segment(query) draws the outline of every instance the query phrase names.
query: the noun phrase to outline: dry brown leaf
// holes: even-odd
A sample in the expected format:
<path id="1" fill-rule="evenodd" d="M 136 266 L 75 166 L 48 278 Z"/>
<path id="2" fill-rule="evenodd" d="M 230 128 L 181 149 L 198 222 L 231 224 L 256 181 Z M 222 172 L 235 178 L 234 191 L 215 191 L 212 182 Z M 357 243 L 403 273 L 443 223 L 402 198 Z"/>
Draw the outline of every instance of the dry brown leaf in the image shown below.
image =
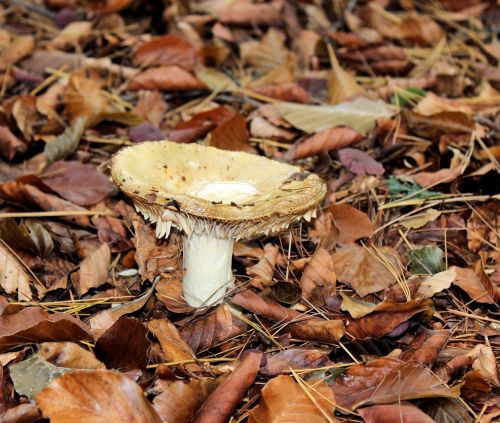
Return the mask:
<path id="1" fill-rule="evenodd" d="M 170 279 L 161 279 L 157 286 L 157 291 L 156 295 L 159 300 L 163 302 L 166 307 L 170 312 L 183 314 L 193 312 L 195 309 L 186 302 L 183 295 L 183 285 L 181 280 L 176 278 Z"/>
<path id="2" fill-rule="evenodd" d="M 255 116 L 250 123 L 250 132 L 253 137 L 268 139 L 275 139 L 287 141 L 290 141 L 297 136 L 293 131 L 278 127 L 269 122 L 264 118 L 259 116 Z"/>
<path id="3" fill-rule="evenodd" d="M 18 298 L 21 301 L 28 301 L 32 299 L 32 294 L 30 286 L 31 278 L 23 266 L 9 248 L 2 242 L 0 242 L 0 285 L 5 292 L 9 294 L 17 292 Z"/>
<path id="4" fill-rule="evenodd" d="M 256 264 L 246 269 L 248 275 L 254 277 L 251 282 L 252 286 L 262 289 L 274 284 L 273 277 L 280 250 L 278 247 L 270 243 L 264 245 L 264 254 Z"/>
<path id="5" fill-rule="evenodd" d="M 148 354 L 151 344 L 147 338 L 148 331 L 140 319 L 126 316 L 121 316 L 109 329 L 100 336 L 95 345 L 95 354 L 109 369 L 119 369 L 122 371 L 130 371 L 138 369 L 145 369 L 148 362 Z"/>
<path id="6" fill-rule="evenodd" d="M 200 407 L 211 393 L 217 388 L 221 381 L 220 379 L 204 378 L 200 379 L 192 379 L 188 381 L 180 380 L 174 381 L 170 381 L 159 379 L 155 384 L 154 389 L 163 391 L 153 399 L 153 406 L 157 413 L 164 422 L 175 423 L 186 423 Z"/>
<path id="7" fill-rule="evenodd" d="M 386 300 L 378 304 L 373 309 L 369 310 L 369 314 L 355 321 L 351 321 L 347 328 L 347 332 L 353 337 L 357 339 L 374 338 L 381 338 L 400 327 L 404 330 L 407 329 L 408 320 L 413 316 L 419 313 L 423 312 L 429 316 L 433 315 L 432 301 L 428 299 L 422 300 L 411 300 L 404 303 L 397 303 L 392 300 Z"/>
<path id="8" fill-rule="evenodd" d="M 159 126 L 165 116 L 168 107 L 160 92 L 158 91 L 149 91 L 139 91 L 138 95 L 139 99 L 132 111 L 135 115 L 142 117 L 146 121 L 152 124 Z"/>
<path id="9" fill-rule="evenodd" d="M 181 336 L 192 349 L 195 353 L 200 350 L 207 349 L 226 339 L 237 335 L 241 333 L 246 329 L 245 325 L 236 325 L 234 321 L 228 305 L 221 305 L 213 311 L 202 317 L 191 321 L 184 325 L 179 331 Z"/>
<path id="10" fill-rule="evenodd" d="M 0 126 L 0 152 L 3 157 L 8 160 L 12 160 L 16 155 L 20 155 L 24 154 L 27 150 L 27 144 L 25 143 L 14 135 L 7 126 Z"/>
<path id="11" fill-rule="evenodd" d="M 246 120 L 240 113 L 234 113 L 233 116 L 223 122 L 212 132 L 209 145 L 218 148 L 231 151 L 244 151 L 248 153 L 255 153 L 255 149 L 249 144 L 249 133 L 247 127 Z"/>
<path id="12" fill-rule="evenodd" d="M 471 356 L 475 356 L 475 360 L 472 364 L 472 368 L 481 372 L 482 376 L 495 386 L 500 388 L 500 376 L 497 365 L 497 361 L 494 353 L 491 346 L 485 345 L 477 345 L 474 349 L 470 354 Z"/>
<path id="13" fill-rule="evenodd" d="M 306 139 L 302 142 L 296 144 L 286 153 L 285 157 L 290 160 L 295 160 L 316 155 L 322 152 L 327 152 L 345 147 L 356 143 L 362 139 L 363 135 L 356 131 L 348 127 L 340 127 L 325 129 Z"/>
<path id="14" fill-rule="evenodd" d="M 12 107 L 12 114 L 18 127 L 26 141 L 30 141 L 33 137 L 35 133 L 35 128 L 40 116 L 36 108 L 36 97 L 30 94 L 22 94 L 17 97 Z"/>
<path id="15" fill-rule="evenodd" d="M 497 202 L 494 202 L 475 207 L 470 217 L 467 221 L 467 235 L 468 247 L 474 252 L 479 251 L 482 246 L 486 244 L 485 241 L 489 242 L 491 245 L 500 246 L 500 238 L 498 235 L 498 229 L 494 230 L 492 229 L 500 227 L 500 204 Z"/>
<path id="16" fill-rule="evenodd" d="M 148 328 L 156 337 L 160 343 L 163 352 L 168 362 L 189 361 L 196 358 L 194 353 L 189 345 L 183 340 L 175 327 L 168 319 L 164 318 L 164 319 L 153 320 L 148 323 Z"/>
<path id="17" fill-rule="evenodd" d="M 50 314 L 41 308 L 37 307 L 28 307 L 14 314 L 0 316 L 0 353 L 19 345 L 49 341 L 63 341 L 86 340 L 91 339 L 89 328 L 78 319 L 68 314 L 58 312 Z"/>
<path id="18" fill-rule="evenodd" d="M 328 343 L 337 343 L 342 338 L 346 331 L 345 323 L 341 320 L 328 320 L 310 319 L 303 322 L 290 324 L 285 328 L 291 333 L 293 337 L 298 339 Z"/>
<path id="19" fill-rule="evenodd" d="M 90 36 L 92 32 L 92 22 L 86 21 L 75 21 L 68 24 L 65 28 L 60 31 L 55 33 L 57 34 L 47 45 L 49 49 L 61 49 L 65 47 L 71 47 L 78 44 L 86 38 Z"/>
<path id="20" fill-rule="evenodd" d="M 97 288 L 106 282 L 111 262 L 111 253 L 108 244 L 104 243 L 94 251 L 80 263 L 80 269 L 78 273 L 72 275 L 72 279 L 76 292 L 80 298 L 92 288 Z"/>
<path id="21" fill-rule="evenodd" d="M 299 348 L 290 348 L 267 357 L 266 365 L 260 369 L 260 373 L 272 377 L 285 372 L 289 372 L 290 368 L 295 369 L 302 369 L 322 367 L 328 366 L 332 364 L 328 358 L 330 351 L 326 350 Z"/>
<path id="22" fill-rule="evenodd" d="M 453 283 L 455 285 L 459 287 L 467 293 L 473 301 L 486 304 L 496 304 L 499 295 L 497 286 L 493 286 L 491 281 L 484 272 L 480 261 L 475 265 L 474 269 L 470 269 L 453 266 L 450 268 L 456 270 L 456 278 Z"/>
<path id="23" fill-rule="evenodd" d="M 360 297 L 364 297 L 369 294 L 377 292 L 390 286 L 396 282 L 394 274 L 390 272 L 387 266 L 389 265 L 398 273 L 400 268 L 398 255 L 396 251 L 390 247 L 382 247 L 378 248 L 378 254 L 373 248 L 363 247 L 353 244 L 340 248 L 332 255 L 334 266 L 334 270 L 337 276 L 337 280 L 348 284 L 354 288 L 356 292 Z"/>
<path id="24" fill-rule="evenodd" d="M 100 172 L 92 165 L 86 164 L 76 161 L 56 161 L 46 168 L 40 177 L 45 185 L 65 199 L 79 206 L 88 206 L 93 205 L 104 199 L 115 187 L 109 179 L 109 177 Z"/>
<path id="25" fill-rule="evenodd" d="M 142 67 L 157 66 L 167 66 L 176 65 L 189 71 L 193 71 L 197 63 L 201 61 L 201 55 L 199 49 L 178 35 L 173 34 L 169 34 L 164 36 L 154 38 L 140 46 L 135 53 L 134 62 Z"/>
<path id="26" fill-rule="evenodd" d="M 403 354 L 401 358 L 406 361 L 415 361 L 430 367 L 433 365 L 438 357 L 438 355 L 447 343 L 451 335 L 450 330 L 437 330 L 433 331 L 423 329 L 421 332 L 425 338 L 422 343 L 418 334 L 415 338 L 409 345 L 410 349 Z"/>
<path id="27" fill-rule="evenodd" d="M 254 382 L 264 359 L 263 352 L 256 350 L 248 350 L 244 352 L 236 366 L 229 376 L 218 386 L 206 400 L 191 421 L 193 423 L 209 423 L 224 422 L 228 420 L 236 406 L 243 398 L 247 390 Z"/>
<path id="28" fill-rule="evenodd" d="M 128 84 L 127 88 L 132 91 L 143 90 L 177 91 L 204 90 L 205 86 L 199 79 L 189 72 L 178 66 L 172 65 L 174 66 L 162 66 L 148 69 L 135 76 Z"/>
<path id="29" fill-rule="evenodd" d="M 145 305 L 155 290 L 157 282 L 154 282 L 152 287 L 141 296 L 133 300 L 102 311 L 95 314 L 89 319 L 90 329 L 93 336 L 97 340 L 123 316 L 137 311 Z"/>
<path id="30" fill-rule="evenodd" d="M 310 102 L 310 97 L 306 90 L 296 83 L 292 82 L 287 83 L 263 85 L 252 89 L 255 92 L 263 95 L 268 97 L 287 102 L 302 103 L 306 104 Z"/>
<path id="31" fill-rule="evenodd" d="M 236 0 L 238 1 L 232 2 L 218 13 L 218 21 L 224 24 L 241 25 L 263 25 L 263 26 L 279 24 L 282 20 L 282 16 L 280 13 L 279 3 L 254 3 L 248 0 Z"/>
<path id="32" fill-rule="evenodd" d="M 428 223 L 436 220 L 441 214 L 441 212 L 431 208 L 422 213 L 414 215 L 408 219 L 403 220 L 400 224 L 409 229 L 418 229 L 424 226 Z"/>
<path id="33" fill-rule="evenodd" d="M 324 213 L 330 215 L 336 228 L 338 231 L 338 241 L 344 244 L 348 244 L 362 238 L 371 238 L 373 231 L 373 225 L 368 216 L 364 213 L 348 204 L 334 204 L 324 209 Z"/>
<path id="34" fill-rule="evenodd" d="M 328 88 L 329 104 L 337 104 L 347 100 L 363 91 L 356 81 L 355 77 L 341 67 L 332 49 L 330 58 L 332 70 L 330 71 L 327 84 Z"/>
<path id="35" fill-rule="evenodd" d="M 393 404 L 389 404 L 377 405 L 363 408 L 358 410 L 358 412 L 366 423 L 436 423 L 433 419 L 414 405 L 408 402 L 400 402 Z"/>
<path id="36" fill-rule="evenodd" d="M 440 272 L 428 277 L 419 283 L 415 296 L 417 298 L 431 298 L 435 294 L 449 288 L 454 281 L 455 281 L 457 276 L 455 268 L 451 267 L 446 271 Z"/>
<path id="37" fill-rule="evenodd" d="M 389 403 L 412 399 L 431 397 L 458 397 L 459 389 L 446 387 L 428 368 L 413 362 L 406 363 L 396 358 L 383 357 L 371 361 L 366 364 L 358 364 L 349 368 L 344 374 L 337 377 L 331 386 L 334 393 L 335 402 L 341 407 L 354 410 L 363 404 L 380 404 Z"/>
<path id="38" fill-rule="evenodd" d="M 262 37 L 260 41 L 248 41 L 240 44 L 240 54 L 243 61 L 250 65 L 260 74 L 266 74 L 281 65 L 290 61 L 291 57 L 291 53 L 284 44 L 285 40 L 285 35 L 281 32 L 271 27 L 266 34 Z M 280 82 L 286 82 L 282 78 Z"/>
<path id="39" fill-rule="evenodd" d="M 111 371 L 99 370 L 87 371 L 77 370 L 66 374 L 55 380 L 36 396 L 36 400 L 45 418 L 49 418 L 52 423 L 109 423 L 113 422 L 156 423 L 162 422 L 146 398 L 141 388 L 126 375 Z"/>
<path id="40" fill-rule="evenodd" d="M 45 342 L 40 345 L 40 353 L 44 359 L 58 367 L 81 369 L 106 369 L 105 365 L 96 358 L 93 352 L 87 350 L 75 343 L 71 342 Z"/>
<path id="41" fill-rule="evenodd" d="M 327 415 L 333 422 L 333 414 L 334 408 L 331 391 L 324 381 L 318 380 L 306 383 L 305 386 L 300 386 L 291 376 L 281 375 L 270 380 L 263 388 L 261 402 L 250 412 L 249 419 L 249 423 L 278 423 L 306 421 L 312 423 L 325 423 Z"/>
<path id="42" fill-rule="evenodd" d="M 7 31 L 2 29 L 0 32 L 0 71 L 6 70 L 10 66 L 15 65 L 18 61 L 32 52 L 34 48 L 34 39 L 32 35 L 26 35 L 14 36 Z"/>
<path id="43" fill-rule="evenodd" d="M 324 297 L 330 294 L 335 290 L 336 280 L 336 276 L 334 271 L 332 257 L 325 248 L 318 248 L 315 252 L 306 266 L 300 281 L 300 285 L 303 291 L 304 297 L 315 305 L 320 306 L 324 304 Z"/>

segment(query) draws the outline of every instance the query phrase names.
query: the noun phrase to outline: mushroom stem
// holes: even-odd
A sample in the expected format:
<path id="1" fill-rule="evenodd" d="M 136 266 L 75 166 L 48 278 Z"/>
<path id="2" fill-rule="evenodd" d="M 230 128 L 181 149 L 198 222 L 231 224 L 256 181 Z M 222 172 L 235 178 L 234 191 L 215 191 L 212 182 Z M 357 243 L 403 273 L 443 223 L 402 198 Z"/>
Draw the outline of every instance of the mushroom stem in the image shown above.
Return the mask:
<path id="1" fill-rule="evenodd" d="M 213 236 L 201 235 L 193 233 L 190 235 L 184 234 L 183 266 L 184 270 L 183 286 L 184 296 L 188 304 L 194 307 L 207 306 L 217 304 L 223 300 L 226 290 L 234 287 L 234 281 L 231 267 L 234 238 L 217 238 Z"/>

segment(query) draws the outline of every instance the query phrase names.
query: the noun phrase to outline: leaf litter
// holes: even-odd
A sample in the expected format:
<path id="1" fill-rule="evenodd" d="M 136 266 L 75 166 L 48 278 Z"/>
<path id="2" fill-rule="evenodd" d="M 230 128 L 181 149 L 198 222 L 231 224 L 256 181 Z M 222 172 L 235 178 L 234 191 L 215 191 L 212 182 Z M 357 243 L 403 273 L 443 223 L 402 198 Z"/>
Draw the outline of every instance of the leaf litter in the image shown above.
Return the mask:
<path id="1" fill-rule="evenodd" d="M 499 178 L 500 104 L 498 23 L 499 5 L 492 1 L 383 1 L 295 2 L 246 0 L 167 3 L 123 0 L 83 2 L 49 0 L 44 2 L 8 2 L 0 7 L 0 305 L 0 422 L 56 422 L 335 422 L 493 422 L 500 416 L 498 355 L 500 351 L 500 281 Z M 175 228 L 167 240 L 157 240 L 154 229 L 137 214 L 108 178 L 110 156 L 126 145 L 167 138 L 180 143 L 200 143 L 224 150 L 241 151 L 295 164 L 323 176 L 329 190 L 315 220 L 294 225 L 287 233 L 235 243 L 233 260 L 236 288 L 215 308 L 198 310 L 188 305 L 182 294 L 182 244 Z"/>

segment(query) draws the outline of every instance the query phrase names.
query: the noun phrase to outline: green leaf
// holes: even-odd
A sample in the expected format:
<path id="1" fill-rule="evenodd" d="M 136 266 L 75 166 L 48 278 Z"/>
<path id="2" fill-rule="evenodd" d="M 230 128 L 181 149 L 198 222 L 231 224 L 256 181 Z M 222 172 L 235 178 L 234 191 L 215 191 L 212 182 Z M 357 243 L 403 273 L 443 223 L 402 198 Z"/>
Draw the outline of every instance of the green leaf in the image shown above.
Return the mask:
<path id="1" fill-rule="evenodd" d="M 39 354 L 34 354 L 33 356 L 19 363 L 15 364 L 9 366 L 10 376 L 13 382 L 16 392 L 27 397 L 33 401 L 36 395 L 55 379 L 67 372 L 75 370 L 73 369 L 58 367 L 48 362 Z"/>
<path id="2" fill-rule="evenodd" d="M 323 106 L 307 105 L 285 102 L 277 103 L 276 107 L 281 115 L 292 125 L 297 128 L 309 133 L 313 133 L 337 126 L 348 126 L 357 131 L 365 134 L 373 128 L 377 120 L 381 118 L 388 118 L 395 114 L 394 108 L 381 100 L 371 100 L 363 96 L 352 101 L 347 102 L 343 102 L 333 106 Z"/>
<path id="3" fill-rule="evenodd" d="M 87 117 L 83 117 L 77 119 L 72 126 L 67 128 L 64 132 L 51 141 L 46 144 L 44 150 L 44 155 L 46 159 L 46 163 L 49 164 L 58 160 L 62 160 L 75 151 L 86 128 L 87 122 Z"/>
<path id="4" fill-rule="evenodd" d="M 414 87 L 409 87 L 411 88 L 397 90 L 394 94 L 391 99 L 391 104 L 403 106 L 413 101 L 417 101 L 426 95 L 426 91 L 420 88 Z"/>
<path id="5" fill-rule="evenodd" d="M 391 176 L 386 182 L 391 200 L 394 200 L 403 197 L 410 196 L 416 199 L 427 199 L 440 196 L 443 193 L 425 189 L 418 184 L 411 180 L 408 180 Z"/>
<path id="6" fill-rule="evenodd" d="M 445 270 L 444 257 L 443 251 L 439 247 L 429 245 L 407 252 L 407 254 L 410 261 L 412 272 L 419 274 L 434 274 Z"/>

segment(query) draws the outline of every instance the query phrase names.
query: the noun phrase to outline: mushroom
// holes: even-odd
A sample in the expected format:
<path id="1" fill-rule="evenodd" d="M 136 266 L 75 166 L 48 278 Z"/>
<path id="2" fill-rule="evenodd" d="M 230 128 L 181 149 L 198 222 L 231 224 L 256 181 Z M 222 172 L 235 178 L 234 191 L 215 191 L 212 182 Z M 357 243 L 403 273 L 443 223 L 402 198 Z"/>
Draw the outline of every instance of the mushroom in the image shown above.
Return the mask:
<path id="1" fill-rule="evenodd" d="M 315 174 L 302 171 L 301 168 L 243 152 L 233 152 L 195 144 L 180 144 L 168 141 L 143 143 L 122 149 L 112 157 L 111 176 L 117 186 L 133 200 L 137 211 L 142 213 L 149 221 L 156 224 L 156 237 L 167 238 L 173 226 L 183 232 L 183 288 L 185 300 L 193 307 L 213 305 L 221 301 L 227 289 L 235 287 L 231 265 L 234 240 L 276 233 L 286 228 L 293 222 L 302 218 L 308 221 L 316 215 L 316 208 L 325 196 L 326 186 L 323 180 Z"/>

